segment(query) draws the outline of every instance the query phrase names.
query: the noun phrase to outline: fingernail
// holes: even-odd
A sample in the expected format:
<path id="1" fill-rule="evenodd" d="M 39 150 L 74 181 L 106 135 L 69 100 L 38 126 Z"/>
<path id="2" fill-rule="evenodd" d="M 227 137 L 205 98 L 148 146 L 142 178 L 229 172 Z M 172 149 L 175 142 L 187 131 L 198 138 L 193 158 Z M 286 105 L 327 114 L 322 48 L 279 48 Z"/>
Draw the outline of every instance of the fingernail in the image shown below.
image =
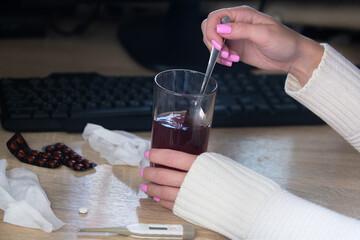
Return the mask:
<path id="1" fill-rule="evenodd" d="M 214 40 L 211 41 L 211 42 L 214 47 L 218 50 L 220 51 L 222 47 L 221 45 Z"/>
<path id="2" fill-rule="evenodd" d="M 223 57 L 224 58 L 228 58 L 229 56 L 229 52 L 225 51 L 226 50 L 221 50 L 220 54 L 222 58 Z"/>
<path id="3" fill-rule="evenodd" d="M 149 150 L 145 152 L 145 156 L 148 160 L 149 157 Z"/>
<path id="4" fill-rule="evenodd" d="M 232 66 L 232 62 L 224 59 L 222 59 L 221 62 L 225 65 L 231 67 Z"/>
<path id="5" fill-rule="evenodd" d="M 147 192 L 147 185 L 146 184 L 142 184 L 141 183 L 140 188 L 143 192 Z"/>
<path id="6" fill-rule="evenodd" d="M 140 175 L 143 176 L 144 172 L 144 171 L 143 167 L 141 170 L 140 168 Z"/>
<path id="7" fill-rule="evenodd" d="M 234 54 L 230 54 L 227 58 L 229 60 L 233 62 L 239 62 L 240 58 L 238 55 Z"/>
<path id="8" fill-rule="evenodd" d="M 217 33 L 221 33 L 228 34 L 232 32 L 232 27 L 230 25 L 224 24 L 218 24 L 217 27 Z"/>
<path id="9" fill-rule="evenodd" d="M 152 199 L 157 202 L 161 201 L 160 200 L 159 198 L 155 197 Z"/>

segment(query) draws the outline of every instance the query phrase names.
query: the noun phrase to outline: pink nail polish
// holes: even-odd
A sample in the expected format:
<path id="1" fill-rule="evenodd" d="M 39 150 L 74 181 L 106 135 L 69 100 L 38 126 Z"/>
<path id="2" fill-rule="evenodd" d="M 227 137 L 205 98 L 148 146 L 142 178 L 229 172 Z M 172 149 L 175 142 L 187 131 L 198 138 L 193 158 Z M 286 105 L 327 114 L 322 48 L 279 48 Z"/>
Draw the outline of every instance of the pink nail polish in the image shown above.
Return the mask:
<path id="1" fill-rule="evenodd" d="M 218 24 L 217 27 L 217 33 L 221 33 L 228 34 L 232 32 L 232 27 L 230 25 L 224 24 Z"/>
<path id="2" fill-rule="evenodd" d="M 211 42 L 214 47 L 218 50 L 220 51 L 222 47 L 221 45 L 214 40 L 211 41 Z"/>
<path id="3" fill-rule="evenodd" d="M 155 197 L 152 199 L 157 202 L 161 201 L 160 200 L 159 198 Z"/>
<path id="4" fill-rule="evenodd" d="M 232 62 L 224 59 L 222 59 L 221 62 L 225 65 L 231 67 L 232 66 Z"/>
<path id="5" fill-rule="evenodd" d="M 226 50 L 221 50 L 220 55 L 220 56 L 224 58 L 228 58 L 229 56 L 229 52 L 225 51 Z"/>
<path id="6" fill-rule="evenodd" d="M 148 160 L 149 157 L 149 150 L 145 152 L 145 156 Z"/>
<path id="7" fill-rule="evenodd" d="M 143 176 L 144 172 L 144 171 L 143 167 L 141 170 L 140 168 L 140 175 Z"/>
<path id="8" fill-rule="evenodd" d="M 147 192 L 147 185 L 146 184 L 142 184 L 141 183 L 140 188 L 143 192 Z"/>
<path id="9" fill-rule="evenodd" d="M 238 55 L 234 54 L 230 54 L 227 58 L 229 60 L 233 62 L 239 62 L 240 58 Z"/>

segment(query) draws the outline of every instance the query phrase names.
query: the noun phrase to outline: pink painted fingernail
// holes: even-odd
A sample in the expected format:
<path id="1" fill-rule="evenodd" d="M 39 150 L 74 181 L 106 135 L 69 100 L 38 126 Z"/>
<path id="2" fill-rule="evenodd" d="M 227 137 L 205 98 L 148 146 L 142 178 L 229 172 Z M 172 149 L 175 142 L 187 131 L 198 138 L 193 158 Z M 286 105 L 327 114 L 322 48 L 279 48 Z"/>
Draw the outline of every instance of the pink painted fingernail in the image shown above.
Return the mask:
<path id="1" fill-rule="evenodd" d="M 145 152 L 145 156 L 148 160 L 149 157 L 149 150 Z"/>
<path id="2" fill-rule="evenodd" d="M 225 65 L 231 67 L 232 66 L 232 62 L 224 59 L 222 59 L 221 62 Z"/>
<path id="3" fill-rule="evenodd" d="M 227 58 L 229 60 L 233 62 L 239 62 L 240 58 L 238 55 L 234 54 L 230 54 Z"/>
<path id="4" fill-rule="evenodd" d="M 144 172 L 144 171 L 143 167 L 141 170 L 140 168 L 140 175 L 143 176 Z"/>
<path id="5" fill-rule="evenodd" d="M 229 57 L 229 52 L 224 50 L 221 50 L 220 54 L 222 56 L 220 57 L 227 58 Z"/>
<path id="6" fill-rule="evenodd" d="M 220 51 L 222 47 L 221 45 L 214 40 L 211 41 L 211 42 L 214 47 L 218 50 Z"/>
<path id="7" fill-rule="evenodd" d="M 143 192 L 147 192 L 147 185 L 146 184 L 142 184 L 141 183 L 140 188 Z"/>
<path id="8" fill-rule="evenodd" d="M 152 199 L 157 202 L 161 201 L 160 200 L 159 198 L 155 197 Z"/>
<path id="9" fill-rule="evenodd" d="M 221 33 L 228 34 L 232 32 L 232 27 L 230 25 L 224 24 L 218 24 L 217 27 L 217 33 Z"/>

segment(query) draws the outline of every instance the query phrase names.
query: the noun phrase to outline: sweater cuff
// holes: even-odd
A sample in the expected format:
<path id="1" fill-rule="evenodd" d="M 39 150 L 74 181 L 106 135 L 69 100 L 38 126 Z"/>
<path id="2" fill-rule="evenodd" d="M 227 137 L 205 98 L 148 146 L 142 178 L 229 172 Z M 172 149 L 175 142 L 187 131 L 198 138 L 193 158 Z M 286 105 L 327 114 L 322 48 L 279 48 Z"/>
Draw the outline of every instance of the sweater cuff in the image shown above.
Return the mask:
<path id="1" fill-rule="evenodd" d="M 302 199 L 280 188 L 277 184 L 234 161 L 222 155 L 213 153 L 202 153 L 194 162 L 181 187 L 174 205 L 173 212 L 178 216 L 190 222 L 217 232 L 231 239 L 242 239 L 255 240 L 264 239 L 268 240 L 309 239 L 323 240 L 348 239 L 360 239 L 360 224 L 358 220 L 347 217 Z"/>
<path id="2" fill-rule="evenodd" d="M 289 74 L 286 80 L 285 87 L 285 91 L 291 96 L 321 118 L 348 141 L 352 145 L 360 152 L 360 70 L 329 45 L 327 44 L 322 44 L 324 47 L 324 54 L 318 68 L 314 70 L 312 76 L 303 88 L 294 76 Z"/>
<path id="3" fill-rule="evenodd" d="M 284 190 L 275 193 L 266 203 L 251 230 L 245 239 L 252 240 L 267 239 L 286 240 L 290 239 L 295 240 L 307 239 L 326 240 L 336 240 L 340 239 L 353 240 L 360 239 L 360 221 L 337 213 L 328 209 L 322 207 L 300 198 Z"/>
<path id="4" fill-rule="evenodd" d="M 219 154 L 213 153 L 202 153 L 196 160 L 192 166 L 185 179 L 178 194 L 173 210 L 174 213 L 188 221 L 206 228 L 213 230 L 233 239 L 246 236 L 254 223 L 258 214 L 262 207 L 273 194 L 280 191 L 280 187 L 272 181 L 254 172 L 231 159 Z"/>

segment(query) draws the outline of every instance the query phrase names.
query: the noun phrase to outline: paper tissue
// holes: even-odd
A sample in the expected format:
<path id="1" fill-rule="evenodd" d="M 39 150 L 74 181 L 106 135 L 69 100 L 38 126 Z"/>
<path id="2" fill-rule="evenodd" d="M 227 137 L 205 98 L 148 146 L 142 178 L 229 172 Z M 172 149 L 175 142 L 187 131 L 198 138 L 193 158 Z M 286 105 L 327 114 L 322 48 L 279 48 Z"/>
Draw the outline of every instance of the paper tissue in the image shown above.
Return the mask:
<path id="1" fill-rule="evenodd" d="M 61 220 L 56 217 L 50 207 L 50 203 L 43 189 L 41 187 L 37 175 L 33 172 L 24 168 L 16 168 L 6 171 L 7 161 L 4 159 L 0 161 L 0 209 L 4 211 L 4 222 L 20 226 L 31 228 L 40 229 L 46 232 L 51 232 L 61 228 L 64 224 Z"/>
<path id="2" fill-rule="evenodd" d="M 150 141 L 146 140 L 128 132 L 119 130 L 109 131 L 111 130 L 106 129 L 99 125 L 88 123 L 84 129 L 83 134 L 83 138 L 89 141 L 90 146 L 96 151 L 98 151 L 102 157 L 108 160 L 110 164 L 115 165 L 122 165 L 139 166 L 142 168 L 149 165 L 149 161 L 144 156 L 146 151 L 150 149 Z"/>

